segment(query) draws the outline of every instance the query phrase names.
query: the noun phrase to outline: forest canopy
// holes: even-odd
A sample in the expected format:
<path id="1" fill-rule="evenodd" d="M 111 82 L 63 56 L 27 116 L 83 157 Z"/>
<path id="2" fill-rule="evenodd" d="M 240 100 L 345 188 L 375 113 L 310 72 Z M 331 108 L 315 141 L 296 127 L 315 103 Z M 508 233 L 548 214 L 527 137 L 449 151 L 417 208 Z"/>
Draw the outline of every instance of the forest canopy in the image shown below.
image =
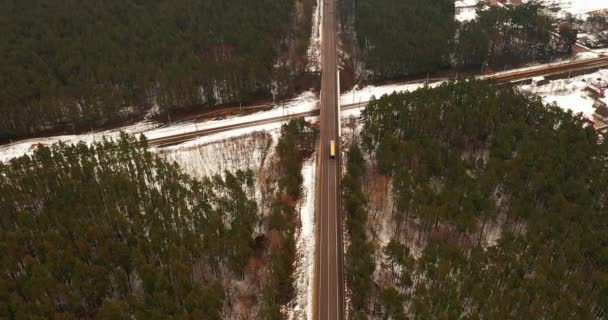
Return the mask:
<path id="1" fill-rule="evenodd" d="M 357 44 L 359 51 L 357 58 L 364 62 L 364 67 L 371 72 L 373 77 L 392 77 L 403 75 L 420 73 L 445 67 L 449 65 L 450 52 L 457 25 L 454 19 L 455 9 L 453 0 L 436 0 L 432 1 L 418 0 L 356 0 L 354 4 L 355 17 L 354 21 Z"/>
<path id="2" fill-rule="evenodd" d="M 513 7 L 500 7 L 494 6 L 483 10 L 477 9 L 477 19 L 462 23 L 459 29 L 454 51 L 454 64 L 461 67 L 476 67 L 484 65 L 504 65 L 545 59 L 561 54 L 570 54 L 577 38 L 577 32 L 569 23 L 561 24 L 557 35 L 554 34 L 554 20 L 543 12 L 543 8 L 538 3 L 528 3 Z"/>
<path id="3" fill-rule="evenodd" d="M 145 141 L 124 136 L 117 142 L 106 141 L 90 146 L 84 144 L 41 147 L 31 157 L 27 156 L 0 165 L 0 311 L 0 319 L 156 319 L 179 318 L 222 319 L 226 298 L 225 277 L 241 278 L 254 249 L 254 228 L 259 220 L 258 209 L 254 197 L 252 173 L 240 171 L 197 181 L 183 174 L 176 165 L 168 163 L 147 151 Z"/>
<path id="4" fill-rule="evenodd" d="M 283 124 L 274 152 L 266 167 L 254 171 L 235 171 L 198 179 L 186 175 L 179 166 L 148 150 L 147 142 L 143 136 L 139 140 L 123 134 L 117 141 L 108 140 L 91 144 L 39 146 L 33 154 L 0 164 L 0 301 L 0 319 L 233 319 L 246 314 L 256 319 L 278 320 L 287 319 L 286 308 L 296 296 L 294 271 L 297 265 L 296 237 L 299 229 L 298 204 L 302 196 L 302 168 L 304 161 L 313 155 L 318 135 L 317 129 L 300 117 Z"/>
<path id="5" fill-rule="evenodd" d="M 276 81 L 275 94 L 289 93 L 293 78 L 303 71 L 309 37 L 313 0 L 304 0 L 297 8 L 294 0 L 245 1 L 241 0 L 216 1 L 208 0 L 128 0 L 88 1 L 8 0 L 0 2 L 0 33 L 3 37 L 0 53 L 0 139 L 34 134 L 44 130 L 96 126 L 113 121 L 122 121 L 157 105 L 162 113 L 195 106 L 206 107 L 229 102 L 245 102 L 260 96 L 271 97 L 272 81 Z"/>
<path id="6" fill-rule="evenodd" d="M 346 180 L 347 191 L 362 188 L 351 185 L 390 180 L 391 206 L 372 216 L 387 215 L 390 227 L 380 232 L 391 241 L 374 250 L 376 265 L 346 270 L 359 273 L 346 276 L 351 282 L 355 311 L 363 320 L 367 314 L 380 318 L 403 319 L 410 314 L 414 319 L 459 318 L 482 319 L 605 319 L 608 311 L 608 174 L 608 144 L 583 118 L 507 87 L 496 87 L 489 83 L 471 80 L 445 83 L 436 88 L 423 88 L 413 92 L 396 93 L 371 102 L 362 114 L 364 126 L 360 137 L 362 148 L 372 161 L 364 178 Z M 370 186 L 363 185 L 368 192 L 362 200 L 345 203 L 347 221 L 360 222 L 353 230 L 367 228 L 368 234 L 376 235 L 376 225 L 356 218 L 370 216 L 365 213 L 370 207 Z M 364 158 L 351 151 L 349 162 L 361 163 Z M 369 291 L 353 290 L 361 287 L 362 279 Z"/>
<path id="7" fill-rule="evenodd" d="M 500 66 L 550 58 L 557 55 L 571 53 L 571 48 L 575 41 L 577 32 L 568 23 L 560 26 L 558 36 L 554 34 L 554 20 L 543 11 L 543 7 L 534 2 L 513 6 L 494 6 L 477 8 L 477 19 L 460 23 L 455 20 L 455 4 L 453 0 L 428 1 L 414 0 L 383 0 L 377 1 L 361 0 L 354 3 L 354 33 L 356 38 L 355 63 L 360 66 L 357 71 L 363 73 L 357 76 L 373 79 L 385 79 L 436 71 L 450 67 L 463 68 L 477 68 L 483 66 Z"/>

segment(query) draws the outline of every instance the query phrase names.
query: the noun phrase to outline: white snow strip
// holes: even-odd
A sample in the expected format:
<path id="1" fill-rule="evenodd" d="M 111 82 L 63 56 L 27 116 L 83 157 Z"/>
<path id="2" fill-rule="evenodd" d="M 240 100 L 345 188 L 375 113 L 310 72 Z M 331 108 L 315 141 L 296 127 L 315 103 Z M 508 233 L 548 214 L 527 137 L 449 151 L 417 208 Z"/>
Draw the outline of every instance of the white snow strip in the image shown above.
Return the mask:
<path id="1" fill-rule="evenodd" d="M 142 133 L 149 139 L 161 138 L 183 133 L 193 132 L 199 130 L 216 128 L 224 126 L 265 119 L 309 111 L 316 109 L 318 104 L 318 98 L 315 93 L 308 91 L 293 99 L 274 105 L 272 109 L 244 116 L 237 116 L 225 119 L 204 121 L 205 122 L 191 122 L 179 123 L 172 125 L 162 126 L 158 123 L 146 121 L 130 126 L 104 131 L 87 134 L 71 135 L 66 135 L 28 139 L 5 145 L 0 147 L 0 162 L 6 162 L 13 158 L 32 153 L 38 144 L 48 145 L 60 142 L 71 143 L 77 143 L 81 141 L 91 144 L 104 138 L 118 138 L 120 131 L 137 135 Z M 281 123 L 238 129 L 227 132 L 206 136 L 197 140 L 199 144 L 206 143 L 237 136 L 255 131 L 275 129 Z"/>
<path id="2" fill-rule="evenodd" d="M 593 51 L 580 52 L 575 55 L 574 60 L 583 60 L 596 58 L 600 57 L 600 53 L 599 55 L 595 50 Z"/>
<path id="3" fill-rule="evenodd" d="M 395 92 L 414 91 L 425 86 L 425 82 L 414 82 L 416 83 L 398 84 L 392 84 L 380 86 L 368 86 L 361 88 L 356 87 L 352 90 L 341 95 L 340 100 L 340 105 L 344 106 L 346 105 L 364 102 L 371 100 L 372 97 L 379 98 L 386 94 L 389 95 Z M 435 82 L 430 82 L 428 87 L 434 87 L 444 82 L 442 81 Z"/>
<path id="4" fill-rule="evenodd" d="M 313 15 L 313 22 L 312 27 L 311 38 L 307 53 L 308 59 L 308 72 L 321 72 L 321 52 L 322 34 L 321 23 L 323 15 L 323 9 L 322 0 L 317 0 L 316 6 Z"/>
<path id="5" fill-rule="evenodd" d="M 313 155 L 304 165 L 302 170 L 303 180 L 303 195 L 299 208 L 301 227 L 297 236 L 297 265 L 295 273 L 297 295 L 294 307 L 290 315 L 290 319 L 294 320 L 307 319 L 312 319 L 313 287 L 312 275 L 314 274 L 314 260 L 316 240 L 315 233 L 315 195 L 316 155 Z"/>
<path id="6" fill-rule="evenodd" d="M 0 162 L 6 162 L 11 159 L 25 155 L 33 154 L 33 152 L 39 144 L 45 145 L 49 145 L 60 142 L 64 142 L 70 144 L 74 144 L 82 141 L 83 142 L 89 144 L 89 145 L 97 141 L 101 141 L 105 138 L 110 138 L 115 139 L 119 137 L 121 131 L 135 135 L 145 132 L 159 126 L 159 124 L 151 122 L 145 121 L 132 125 L 123 127 L 116 129 L 77 135 L 65 135 L 49 137 L 27 139 L 1 146 L 0 147 Z"/>
<path id="7" fill-rule="evenodd" d="M 559 7 L 559 10 L 555 14 L 556 17 L 563 18 L 569 14 L 581 18 L 585 18 L 585 16 L 591 12 L 595 11 L 608 9 L 608 1 L 604 0 L 525 0 L 522 2 L 528 2 L 535 1 L 549 8 Z M 457 21 L 464 21 L 476 19 L 475 5 L 483 0 L 460 0 L 455 2 L 456 10 L 457 10 L 456 17 Z"/>

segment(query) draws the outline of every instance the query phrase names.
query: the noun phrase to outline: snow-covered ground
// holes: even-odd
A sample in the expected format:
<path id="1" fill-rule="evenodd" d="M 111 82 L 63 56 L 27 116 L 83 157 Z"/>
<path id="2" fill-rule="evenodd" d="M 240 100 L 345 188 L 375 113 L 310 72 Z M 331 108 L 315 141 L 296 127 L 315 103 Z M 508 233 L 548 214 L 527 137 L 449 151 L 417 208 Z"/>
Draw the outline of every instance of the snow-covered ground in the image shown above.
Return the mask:
<path id="1" fill-rule="evenodd" d="M 312 27 L 311 38 L 307 54 L 308 58 L 308 72 L 321 72 L 321 50 L 322 34 L 321 23 L 323 15 L 323 9 L 322 0 L 317 0 L 316 6 L 313 15 L 313 22 Z"/>
<path id="2" fill-rule="evenodd" d="M 458 8 L 457 11 L 456 16 L 456 20 L 462 22 L 476 19 L 477 15 L 476 8 Z"/>
<path id="3" fill-rule="evenodd" d="M 559 6 L 560 10 L 556 14 L 557 17 L 563 17 L 569 14 L 580 18 L 584 18 L 589 13 L 593 11 L 608 9 L 608 0 L 534 0 L 548 7 L 554 7 Z M 459 21 L 464 21 L 476 19 L 475 5 L 483 0 L 459 0 L 455 2 L 457 11 L 456 18 Z M 524 0 L 524 2 L 529 2 L 533 0 Z"/>
<path id="4" fill-rule="evenodd" d="M 310 160 L 305 163 L 302 170 L 303 180 L 303 193 L 299 208 L 301 227 L 296 237 L 297 245 L 297 265 L 295 273 L 297 297 L 296 298 L 288 319 L 293 320 L 308 319 L 312 319 L 313 286 L 312 277 L 314 270 L 314 258 L 316 242 L 315 231 L 315 203 L 316 157 L 314 154 Z"/>
<path id="5" fill-rule="evenodd" d="M 563 16 L 567 14 L 571 14 L 575 16 L 583 16 L 590 12 L 598 10 L 608 9 L 608 1 L 604 0 L 539 0 L 540 3 L 548 7 L 558 6 L 562 9 L 558 12 L 558 16 Z M 527 2 L 531 0 L 527 0 Z"/>
<path id="6" fill-rule="evenodd" d="M 356 87 L 352 90 L 341 95 L 340 100 L 341 106 L 369 101 L 373 97 L 379 98 L 386 94 L 390 94 L 394 92 L 413 91 L 425 86 L 426 82 L 422 82 L 414 82 L 403 84 L 393 84 L 378 86 L 374 86 L 372 85 L 361 88 Z M 442 81 L 429 82 L 430 87 L 436 86 L 442 83 Z"/>
<path id="7" fill-rule="evenodd" d="M 251 170 L 256 173 L 264 164 L 269 154 L 273 152 L 273 147 L 278 139 L 279 129 L 268 131 L 258 131 L 226 139 L 221 139 L 211 142 L 196 140 L 180 145 L 154 150 L 171 162 L 176 162 L 182 169 L 186 173 L 192 177 L 198 179 L 220 174 L 227 170 L 233 172 L 237 170 Z"/>
<path id="8" fill-rule="evenodd" d="M 573 77 L 569 79 L 563 79 L 555 80 L 543 85 L 537 85 L 536 81 L 531 84 L 520 86 L 521 90 L 536 94 L 542 98 L 545 103 L 555 103 L 561 108 L 565 110 L 572 110 L 573 114 L 581 113 L 588 118 L 591 118 L 595 110 L 593 107 L 594 101 L 584 89 L 590 84 L 604 86 L 608 84 L 608 70 L 604 69 L 590 74 Z M 608 103 L 608 98 L 601 98 L 602 101 Z"/>
<path id="9" fill-rule="evenodd" d="M 303 93 L 296 98 L 273 106 L 270 110 L 258 112 L 244 116 L 236 116 L 224 119 L 218 119 L 201 122 L 187 122 L 161 126 L 159 123 L 145 121 L 137 124 L 116 129 L 85 134 L 73 135 L 64 135 L 23 140 L 6 145 L 0 146 L 0 161 L 5 162 L 13 158 L 32 153 L 38 144 L 48 145 L 59 142 L 74 143 L 82 141 L 88 144 L 108 138 L 117 138 L 121 131 L 131 134 L 143 134 L 149 139 L 160 138 L 199 130 L 216 128 L 224 126 L 294 114 L 313 110 L 318 107 L 318 98 L 315 93 L 309 91 Z M 277 129 L 282 124 L 273 124 L 258 126 L 209 135 L 196 140 L 194 144 L 207 143 L 250 133 L 256 131 L 263 130 L 267 131 Z"/>
<path id="10" fill-rule="evenodd" d="M 455 2 L 456 12 L 456 20 L 463 22 L 469 20 L 473 20 L 477 17 L 476 10 L 476 6 L 479 0 L 459 0 Z"/>

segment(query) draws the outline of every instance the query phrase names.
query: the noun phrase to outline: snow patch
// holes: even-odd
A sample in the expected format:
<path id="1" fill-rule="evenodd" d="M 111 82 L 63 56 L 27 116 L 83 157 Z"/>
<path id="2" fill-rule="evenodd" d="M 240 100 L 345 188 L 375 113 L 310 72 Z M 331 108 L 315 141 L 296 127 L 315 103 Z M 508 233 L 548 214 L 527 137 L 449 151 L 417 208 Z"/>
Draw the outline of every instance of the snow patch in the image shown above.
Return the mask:
<path id="1" fill-rule="evenodd" d="M 457 8 L 456 19 L 457 20 L 461 22 L 462 22 L 473 20 L 477 19 L 477 15 L 476 8 Z"/>

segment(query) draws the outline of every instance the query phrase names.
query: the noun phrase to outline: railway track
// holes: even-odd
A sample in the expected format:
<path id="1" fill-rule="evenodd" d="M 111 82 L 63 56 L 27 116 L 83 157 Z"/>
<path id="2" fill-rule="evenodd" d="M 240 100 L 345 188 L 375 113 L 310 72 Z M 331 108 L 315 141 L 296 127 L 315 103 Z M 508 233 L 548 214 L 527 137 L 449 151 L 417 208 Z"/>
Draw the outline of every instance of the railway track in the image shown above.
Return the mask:
<path id="1" fill-rule="evenodd" d="M 608 67 L 608 57 L 600 57 L 596 58 L 562 63 L 545 65 L 534 68 L 531 68 L 523 70 L 515 70 L 486 75 L 479 76 L 476 78 L 483 80 L 492 80 L 501 83 L 507 83 L 515 81 L 520 81 L 540 76 L 547 76 L 579 71 Z"/>
<path id="2" fill-rule="evenodd" d="M 539 67 L 522 70 L 515 70 L 486 75 L 477 76 L 477 79 L 494 81 L 500 84 L 506 84 L 518 81 L 521 81 L 541 76 L 548 76 L 608 67 L 608 57 L 600 57 L 591 59 L 539 66 Z M 201 137 L 213 134 L 237 129 L 248 128 L 287 121 L 293 118 L 304 117 L 312 117 L 319 116 L 319 109 L 315 109 L 309 111 L 265 119 L 249 121 L 241 123 L 183 133 L 161 138 L 149 139 L 149 145 L 156 147 L 164 147 L 177 144 L 195 139 Z M 341 111 L 344 111 L 364 107 L 368 102 L 361 102 L 341 106 Z M 442 79 L 432 79 L 436 81 L 448 80 L 447 77 Z"/>

